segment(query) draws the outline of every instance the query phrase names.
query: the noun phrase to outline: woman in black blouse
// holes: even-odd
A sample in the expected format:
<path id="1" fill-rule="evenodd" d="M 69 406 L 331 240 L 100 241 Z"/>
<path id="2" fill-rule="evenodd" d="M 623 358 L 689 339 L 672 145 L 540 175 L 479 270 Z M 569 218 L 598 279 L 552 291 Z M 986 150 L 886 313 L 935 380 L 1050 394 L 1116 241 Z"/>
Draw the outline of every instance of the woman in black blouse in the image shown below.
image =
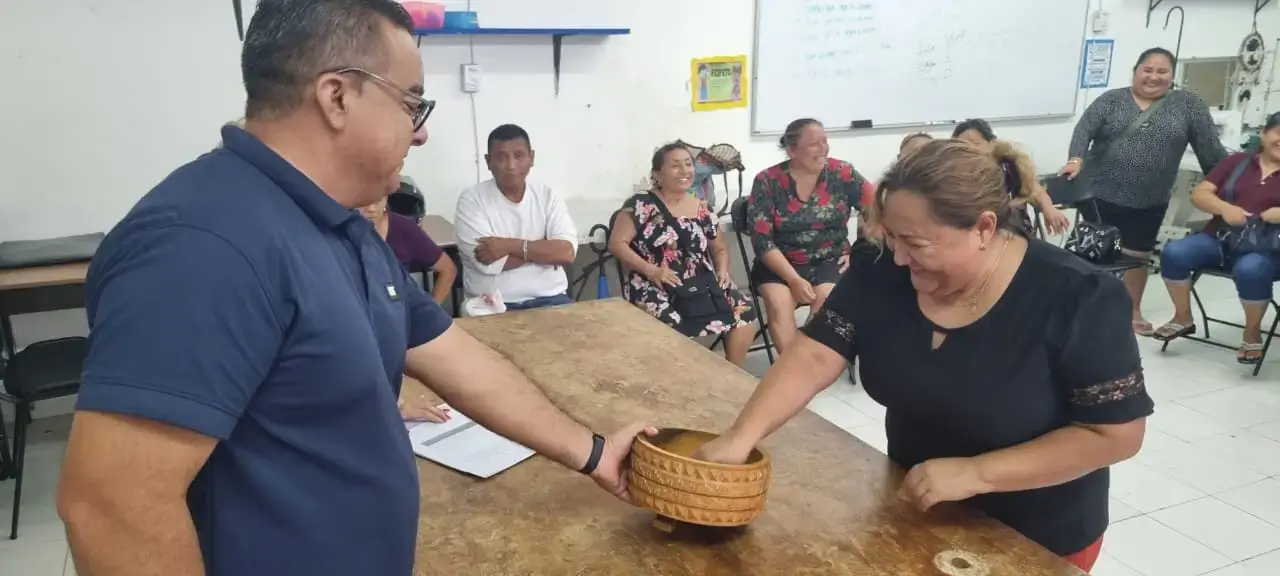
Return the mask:
<path id="1" fill-rule="evenodd" d="M 730 464 L 743 461 L 755 445 L 799 412 L 817 393 L 831 384 L 856 355 L 867 394 L 885 406 L 889 457 L 908 471 L 899 494 L 923 510 L 947 500 L 970 503 L 1086 570 L 1096 559 L 1108 520 L 1108 467 L 1138 452 L 1153 404 L 1146 392 L 1136 339 L 1129 325 L 1130 301 L 1121 281 L 1055 246 L 1026 238 L 1006 189 L 1005 170 L 1012 171 L 1026 183 L 1035 179 L 1026 157 L 998 141 L 990 152 L 953 140 L 931 142 L 894 165 L 876 187 L 871 218 L 884 229 L 884 253 L 857 254 L 825 305 L 765 376 L 733 426 L 720 438 L 702 447 L 697 457 Z"/>

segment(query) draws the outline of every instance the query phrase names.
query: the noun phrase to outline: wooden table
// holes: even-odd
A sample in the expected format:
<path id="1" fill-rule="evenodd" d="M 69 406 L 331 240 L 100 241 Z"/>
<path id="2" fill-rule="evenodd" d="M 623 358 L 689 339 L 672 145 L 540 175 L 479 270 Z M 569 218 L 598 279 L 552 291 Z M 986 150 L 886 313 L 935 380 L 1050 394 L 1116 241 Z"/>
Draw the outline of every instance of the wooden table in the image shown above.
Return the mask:
<path id="1" fill-rule="evenodd" d="M 423 231 L 427 233 L 437 245 L 443 248 L 447 248 L 456 247 L 456 235 L 454 225 L 442 216 L 434 215 L 425 215 L 420 222 L 420 226 Z"/>
<path id="2" fill-rule="evenodd" d="M 931 563 L 937 553 L 955 549 L 976 553 L 990 565 L 990 576 L 1062 576 L 1082 574 L 1064 561 L 1001 524 L 958 505 L 943 505 L 924 515 L 894 497 L 903 473 L 880 453 L 807 410 L 763 444 L 773 457 L 773 484 L 764 513 L 745 530 L 681 528 L 668 537 L 649 526 L 654 513 L 618 502 L 586 479 L 539 456 L 484 482 L 420 459 L 421 513 L 415 574 L 627 576 L 680 575 L 764 576 L 785 575 L 915 576 L 940 574 Z M 619 299 L 583 302 L 565 307 L 459 320 L 460 326 L 510 359 L 568 413 L 594 429 L 606 432 L 629 421 L 644 419 L 657 426 L 674 426 L 719 431 L 729 425 L 755 386 L 756 379 Z"/>
<path id="3" fill-rule="evenodd" d="M 0 292 L 36 288 L 84 284 L 90 262 L 75 263 L 47 266 L 5 269 L 0 269 Z"/>
<path id="4" fill-rule="evenodd" d="M 67 264 L 7 269 L 0 269 L 0 328 L 5 354 L 12 357 L 14 347 L 10 319 L 11 315 L 50 311 L 82 307 L 84 303 L 83 285 L 85 281 L 89 265 L 88 261 Z"/>

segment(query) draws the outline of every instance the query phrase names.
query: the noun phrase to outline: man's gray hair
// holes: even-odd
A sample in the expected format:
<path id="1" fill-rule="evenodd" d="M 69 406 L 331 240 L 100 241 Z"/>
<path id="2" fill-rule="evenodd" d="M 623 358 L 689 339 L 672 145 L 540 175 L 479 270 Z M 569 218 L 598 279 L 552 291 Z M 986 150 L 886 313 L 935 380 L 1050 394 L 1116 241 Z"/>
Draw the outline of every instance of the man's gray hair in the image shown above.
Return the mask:
<path id="1" fill-rule="evenodd" d="M 247 95 L 245 117 L 277 116 L 293 112 L 303 99 L 303 87 L 321 74 L 347 67 L 359 67 L 375 73 L 384 72 L 388 64 L 388 49 L 383 38 L 383 20 L 412 34 L 413 22 L 406 10 L 395 0 L 260 0 L 246 32 L 241 59 L 242 76 Z"/>

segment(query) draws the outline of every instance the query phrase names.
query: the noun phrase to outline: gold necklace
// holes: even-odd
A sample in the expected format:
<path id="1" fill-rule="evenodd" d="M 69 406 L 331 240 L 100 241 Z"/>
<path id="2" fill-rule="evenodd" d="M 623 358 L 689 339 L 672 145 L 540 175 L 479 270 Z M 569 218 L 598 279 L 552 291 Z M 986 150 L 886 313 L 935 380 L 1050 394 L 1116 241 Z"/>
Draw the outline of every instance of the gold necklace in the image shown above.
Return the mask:
<path id="1" fill-rule="evenodd" d="M 969 311 L 972 315 L 977 316 L 979 300 L 981 296 L 991 279 L 1009 245 L 1010 239 L 1010 235 L 1005 235 L 1003 245 L 1001 250 L 997 257 L 987 272 L 977 291 L 969 297 L 968 302 Z"/>

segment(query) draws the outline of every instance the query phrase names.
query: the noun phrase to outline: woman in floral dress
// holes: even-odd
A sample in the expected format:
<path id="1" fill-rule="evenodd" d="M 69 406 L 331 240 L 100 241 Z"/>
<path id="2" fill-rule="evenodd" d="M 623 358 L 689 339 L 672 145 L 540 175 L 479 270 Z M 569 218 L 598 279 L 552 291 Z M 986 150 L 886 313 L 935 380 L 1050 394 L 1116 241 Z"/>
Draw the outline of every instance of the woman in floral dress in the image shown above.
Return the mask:
<path id="1" fill-rule="evenodd" d="M 652 178 L 655 190 L 629 198 L 614 223 L 609 241 L 610 252 L 623 263 L 626 277 L 622 286 L 624 297 L 656 318 L 690 337 L 725 334 L 724 345 L 726 359 L 739 366 L 743 365 L 754 334 L 751 324 L 755 319 L 755 312 L 746 298 L 731 279 L 728 253 L 716 219 L 705 203 L 688 193 L 694 174 L 694 159 L 684 145 L 673 143 L 659 148 L 652 158 Z M 722 312 L 688 319 L 682 317 L 675 292 L 687 283 L 691 284 L 712 273 L 726 301 Z"/>

